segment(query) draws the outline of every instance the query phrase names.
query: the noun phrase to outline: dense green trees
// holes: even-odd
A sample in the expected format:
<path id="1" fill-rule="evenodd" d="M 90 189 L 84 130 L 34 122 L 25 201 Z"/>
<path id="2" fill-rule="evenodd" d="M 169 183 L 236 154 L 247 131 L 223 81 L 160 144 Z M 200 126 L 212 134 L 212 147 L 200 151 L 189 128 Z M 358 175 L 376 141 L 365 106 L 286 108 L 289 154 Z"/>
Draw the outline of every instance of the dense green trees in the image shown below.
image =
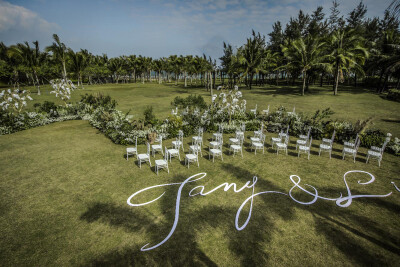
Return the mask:
<path id="1" fill-rule="evenodd" d="M 78 85 L 102 83 L 112 82 L 116 83 L 136 82 L 138 78 L 142 83 L 154 81 L 159 83 L 173 82 L 177 85 L 180 80 L 186 86 L 199 83 L 211 92 L 217 80 L 231 88 L 236 84 L 244 83 L 250 90 L 254 84 L 277 83 L 295 84 L 296 80 L 301 79 L 301 95 L 307 92 L 310 84 L 319 81 L 320 86 L 327 84 L 332 87 L 332 91 L 336 96 L 340 83 L 364 82 L 365 86 L 375 86 L 378 92 L 383 92 L 390 86 L 400 86 L 400 36 L 398 14 L 399 1 L 395 0 L 385 12 L 383 18 L 366 18 L 367 7 L 361 2 L 348 14 L 344 16 L 340 14 L 338 2 L 334 1 L 327 17 L 322 7 L 318 7 L 309 15 L 300 10 L 296 17 L 292 17 L 285 26 L 278 21 L 274 23 L 272 32 L 268 34 L 268 38 L 254 31 L 242 46 L 235 48 L 229 44 L 223 42 L 223 53 L 218 67 L 216 61 L 207 56 L 187 55 L 172 55 L 166 58 L 154 59 L 140 55 L 133 55 L 110 58 L 106 55 L 94 55 L 85 49 L 75 52 L 65 45 L 55 33 L 53 36 L 54 42 L 42 52 L 37 41 L 32 46 L 27 42 L 9 46 L 0 43 L 0 79 L 16 87 L 28 84 L 37 86 L 40 94 L 40 84 L 46 83 L 52 79 L 70 77 L 77 80 Z"/>

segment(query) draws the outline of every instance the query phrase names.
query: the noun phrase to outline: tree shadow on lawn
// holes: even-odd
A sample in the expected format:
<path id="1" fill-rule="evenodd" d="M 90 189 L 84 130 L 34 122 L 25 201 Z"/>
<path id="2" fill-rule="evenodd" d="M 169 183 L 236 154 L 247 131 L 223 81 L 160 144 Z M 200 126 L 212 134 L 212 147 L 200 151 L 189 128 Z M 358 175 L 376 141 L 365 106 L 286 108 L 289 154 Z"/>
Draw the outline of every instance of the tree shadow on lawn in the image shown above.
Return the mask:
<path id="1" fill-rule="evenodd" d="M 223 207 L 213 204 L 197 208 L 197 210 L 190 209 L 197 197 L 191 198 L 187 197 L 190 186 L 182 191 L 181 206 L 178 226 L 170 239 L 160 247 L 143 252 L 139 248 L 149 243 L 148 247 L 155 245 L 165 238 L 171 229 L 175 216 L 174 212 L 177 187 L 171 188 L 166 188 L 166 193 L 159 199 L 161 212 L 165 217 L 161 223 L 155 223 L 156 216 L 145 213 L 138 208 L 107 203 L 93 203 L 80 218 L 89 223 L 97 221 L 116 227 L 120 227 L 133 234 L 140 232 L 146 234 L 146 240 L 141 244 L 128 247 L 122 251 L 116 250 L 105 254 L 87 263 L 88 266 L 121 265 L 158 265 L 162 263 L 166 265 L 198 265 L 217 266 L 214 262 L 204 253 L 197 241 L 197 233 L 216 228 L 223 230 L 229 250 L 239 258 L 241 265 L 268 265 L 269 254 L 265 249 L 265 244 L 271 242 L 271 237 L 273 233 L 280 230 L 275 218 L 280 218 L 286 221 L 295 221 L 297 217 L 296 210 L 300 209 L 312 214 L 315 222 L 315 231 L 320 234 L 333 246 L 347 257 L 353 263 L 368 265 L 381 265 L 387 263 L 373 251 L 375 248 L 362 243 L 360 239 L 399 255 L 399 240 L 377 226 L 376 222 L 349 209 L 337 207 L 333 201 L 318 200 L 314 205 L 300 205 L 291 200 L 289 196 L 272 194 L 262 195 L 254 199 L 254 207 L 250 221 L 246 228 L 241 231 L 236 230 L 234 220 L 237 210 L 241 203 L 237 207 Z M 221 168 L 238 179 L 238 188 L 249 180 L 255 175 L 259 177 L 256 188 L 256 192 L 267 190 L 287 193 L 288 189 L 281 188 L 274 183 L 263 178 L 245 169 L 231 164 L 223 163 Z M 399 206 L 382 199 L 355 199 L 368 205 L 376 205 L 387 209 L 391 212 L 398 213 Z M 345 193 L 345 188 L 323 188 L 319 190 L 327 197 L 338 197 L 340 192 Z M 187 178 L 182 176 L 176 176 L 173 181 L 180 182 Z M 245 211 L 239 220 L 240 225 L 247 216 Z M 304 194 L 294 194 L 300 200 L 304 198 Z M 353 190 L 353 194 L 363 194 Z"/>

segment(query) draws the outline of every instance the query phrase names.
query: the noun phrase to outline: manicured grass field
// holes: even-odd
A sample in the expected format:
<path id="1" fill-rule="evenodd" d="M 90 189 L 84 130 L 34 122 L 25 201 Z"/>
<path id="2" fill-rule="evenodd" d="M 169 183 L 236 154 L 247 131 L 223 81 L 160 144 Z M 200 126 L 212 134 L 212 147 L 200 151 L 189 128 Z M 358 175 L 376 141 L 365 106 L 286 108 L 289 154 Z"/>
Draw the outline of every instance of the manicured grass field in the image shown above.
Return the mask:
<path id="1" fill-rule="evenodd" d="M 189 169 L 176 159 L 171 162 L 169 174 L 162 170 L 158 176 L 146 163 L 140 170 L 134 158 L 124 159 L 125 147 L 114 144 L 85 121 L 68 121 L 28 130 L 0 137 L 0 266 L 53 266 L 144 265 L 148 266 L 197 265 L 221 266 L 286 265 L 304 266 L 397 265 L 400 259 L 400 194 L 390 182 L 400 186 L 400 158 L 385 153 L 381 168 L 375 161 L 365 165 L 366 149 L 361 148 L 355 164 L 350 158 L 341 160 L 341 144 L 335 144 L 332 160 L 325 154 L 317 156 L 319 141 L 315 141 L 310 161 L 304 155 L 298 158 L 294 150 L 296 139 L 292 137 L 288 155 L 278 154 L 267 145 L 265 154 L 251 152 L 248 148 L 250 132 L 246 133 L 244 157 L 228 155 L 228 148 L 224 147 L 224 162 L 217 158 L 214 164 L 209 159 L 206 140 L 199 168 L 193 164 Z M 281 103 L 291 109 L 294 103 L 297 111 L 312 111 L 329 105 L 337 112 L 336 116 L 351 119 L 363 118 L 375 113 L 375 121 L 395 133 L 400 133 L 398 123 L 385 121 L 377 118 L 399 119 L 397 103 L 387 101 L 374 94 L 344 92 L 338 97 L 331 97 L 328 89 L 303 97 L 271 87 L 266 89 L 243 90 L 250 107 L 255 104 L 277 106 Z M 299 205 L 287 195 L 272 193 L 255 196 L 250 221 L 245 229 L 238 231 L 235 227 L 235 216 L 240 206 L 252 193 L 251 187 L 234 194 L 232 188 L 226 192 L 221 188 L 206 196 L 189 197 L 189 191 L 196 186 L 203 185 L 206 193 L 224 182 L 235 183 L 239 189 L 256 175 L 255 192 L 278 191 L 287 194 L 293 186 L 290 175 L 299 175 L 303 188 L 315 192 L 307 184 L 314 186 L 321 197 L 336 198 L 349 195 L 342 176 L 349 170 L 364 170 L 376 176 L 375 182 L 365 185 L 356 183 L 369 181 L 368 175 L 357 173 L 346 176 L 352 195 L 391 195 L 385 198 L 355 198 L 348 208 L 338 207 L 334 201 L 320 199 L 312 205 Z M 120 110 L 128 111 L 132 107 L 132 114 L 140 116 L 145 105 L 153 105 L 158 116 L 166 116 L 170 111 L 169 103 L 177 95 L 186 95 L 193 92 L 207 95 L 204 89 L 184 89 L 180 86 L 138 85 L 112 85 L 93 87 L 75 93 L 74 100 L 79 100 L 79 93 L 102 91 L 118 100 Z M 175 232 L 167 242 L 154 250 L 141 252 L 140 248 L 149 243 L 153 247 L 168 235 L 174 222 L 176 198 L 179 185 L 155 189 L 138 196 L 134 203 L 147 202 L 166 192 L 157 202 L 141 207 L 131 207 L 126 202 L 129 196 L 140 189 L 158 184 L 179 183 L 199 172 L 207 173 L 206 177 L 183 187 L 180 205 L 179 221 Z M 294 198 L 305 203 L 314 198 L 296 188 L 292 192 Z M 250 208 L 246 205 L 240 217 L 240 225 L 245 222 Z M 44 92 L 40 100 L 55 100 Z M 187 153 L 190 137 L 185 138 L 185 149 Z M 139 153 L 145 152 L 145 146 L 139 146 Z M 172 139 L 163 143 L 170 148 Z M 267 134 L 268 145 L 273 134 Z M 204 140 L 210 139 L 211 135 L 206 133 Z M 225 135 L 225 143 L 231 135 Z M 163 157 L 157 153 L 156 159 Z"/>
<path id="2" fill-rule="evenodd" d="M 378 128 L 391 133 L 395 136 L 400 137 L 400 103 L 386 100 L 377 94 L 372 90 L 361 88 L 345 87 L 339 88 L 339 96 L 333 96 L 330 86 L 325 86 L 321 88 L 317 86 L 310 88 L 310 93 L 303 97 L 299 96 L 299 87 L 277 86 L 273 86 L 269 85 L 264 87 L 254 87 L 251 91 L 242 87 L 243 96 L 248 103 L 247 108 L 253 108 L 258 103 L 258 110 L 266 109 L 268 104 L 273 111 L 281 105 L 291 111 L 295 105 L 297 112 L 301 112 L 312 114 L 318 109 L 324 109 L 330 107 L 335 113 L 332 118 L 347 120 L 354 122 L 358 120 L 365 120 L 372 116 L 372 121 L 368 128 Z M 136 118 L 143 117 L 143 112 L 146 106 L 152 105 L 157 118 L 166 118 L 171 112 L 172 108 L 170 104 L 176 96 L 186 97 L 190 94 L 199 94 L 203 96 L 207 102 L 211 101 L 209 93 L 202 87 L 189 87 L 185 88 L 181 83 L 177 86 L 172 83 L 167 85 L 154 83 L 145 83 L 144 85 L 140 83 L 132 83 L 128 84 L 113 84 L 86 86 L 84 90 L 80 89 L 75 91 L 71 100 L 73 102 L 79 101 L 82 94 L 100 92 L 109 95 L 118 101 L 118 109 L 131 114 Z M 42 96 L 32 95 L 35 100 L 30 102 L 31 110 L 35 102 L 51 101 L 61 104 L 61 102 L 56 99 L 54 94 L 49 94 L 50 88 L 46 86 L 42 90 Z M 31 90 L 36 93 L 36 88 Z"/>

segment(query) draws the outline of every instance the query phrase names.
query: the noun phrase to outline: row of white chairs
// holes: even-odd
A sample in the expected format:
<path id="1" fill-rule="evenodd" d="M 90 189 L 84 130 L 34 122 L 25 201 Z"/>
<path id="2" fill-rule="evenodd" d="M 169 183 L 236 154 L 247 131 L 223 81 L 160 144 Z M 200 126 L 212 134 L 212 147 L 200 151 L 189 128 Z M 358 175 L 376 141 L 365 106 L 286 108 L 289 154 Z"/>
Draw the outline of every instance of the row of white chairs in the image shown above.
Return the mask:
<path id="1" fill-rule="evenodd" d="M 147 143 L 147 154 L 137 154 L 137 137 L 135 141 L 135 147 L 131 147 L 127 148 L 127 160 L 130 155 L 136 155 L 138 159 L 138 164 L 140 168 L 142 163 L 148 162 L 151 167 L 150 151 L 155 158 L 155 153 L 160 152 L 164 155 L 164 159 L 155 161 L 155 168 L 158 175 L 159 169 L 166 169 L 169 173 L 168 160 L 171 162 L 172 158 L 176 157 L 180 159 L 180 148 L 184 153 L 183 142 L 183 131 L 180 130 L 175 141 L 172 141 L 172 148 L 168 149 L 164 147 L 165 154 L 162 148 L 162 138 L 157 139 L 158 144 L 151 145 Z M 192 137 L 192 143 L 189 147 L 189 153 L 185 155 L 185 165 L 189 167 L 190 163 L 195 163 L 199 166 L 198 153 L 202 156 L 203 136 L 203 129 L 199 128 L 198 135 Z M 209 160 L 212 156 L 214 162 L 216 157 L 220 157 L 223 162 L 223 129 L 220 125 L 218 132 L 213 134 L 212 140 L 209 144 Z M 243 148 L 245 127 L 243 124 L 238 131 L 236 131 L 235 137 L 229 138 L 229 151 L 234 156 L 239 153 L 243 158 Z M 289 126 L 286 131 L 281 131 L 277 137 L 271 137 L 271 144 L 272 148 L 276 147 L 276 153 L 283 151 L 288 155 L 289 131 Z M 312 145 L 311 128 L 309 128 L 307 135 L 300 135 L 296 143 L 296 149 L 298 152 L 298 157 L 304 152 L 309 160 Z M 263 132 L 263 123 L 260 130 L 254 132 L 254 136 L 250 137 L 251 143 L 250 147 L 256 154 L 258 150 L 262 150 L 264 155 L 265 149 L 265 140 L 266 136 Z M 358 133 L 354 142 L 344 142 L 344 146 L 342 152 L 342 158 L 345 159 L 346 155 L 352 156 L 354 163 L 360 144 L 360 139 Z M 381 162 L 385 148 L 390 139 L 386 139 L 382 147 L 371 147 L 367 154 L 367 164 L 370 159 L 377 159 L 379 166 Z M 333 145 L 336 131 L 334 131 L 331 138 L 323 138 L 319 148 L 319 157 L 322 152 L 328 152 L 331 159 Z"/>

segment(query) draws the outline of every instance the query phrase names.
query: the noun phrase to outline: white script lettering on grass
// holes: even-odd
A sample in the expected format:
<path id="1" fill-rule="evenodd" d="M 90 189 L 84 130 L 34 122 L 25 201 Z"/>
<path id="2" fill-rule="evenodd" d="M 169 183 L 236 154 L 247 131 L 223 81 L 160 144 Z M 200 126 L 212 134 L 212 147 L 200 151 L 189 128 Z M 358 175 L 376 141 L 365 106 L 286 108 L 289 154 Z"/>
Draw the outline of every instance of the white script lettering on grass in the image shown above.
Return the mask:
<path id="1" fill-rule="evenodd" d="M 222 188 L 225 192 L 233 188 L 234 193 L 240 192 L 246 189 L 251 189 L 252 193 L 241 205 L 236 213 L 235 222 L 235 226 L 238 231 L 240 231 L 244 229 L 250 221 L 255 197 L 264 194 L 276 194 L 288 196 L 294 201 L 299 204 L 306 205 L 314 204 L 319 199 L 329 201 L 334 201 L 340 207 L 349 207 L 351 204 L 353 199 L 360 198 L 383 197 L 389 197 L 393 192 L 383 195 L 352 195 L 350 188 L 346 180 L 346 176 L 351 173 L 360 173 L 368 175 L 370 179 L 366 182 L 358 181 L 358 184 L 365 185 L 371 184 L 375 181 L 375 177 L 370 173 L 359 170 L 353 170 L 345 173 L 343 177 L 347 192 L 346 196 L 341 195 L 337 198 L 328 198 L 319 196 L 317 189 L 310 185 L 304 184 L 313 190 L 311 192 L 300 185 L 301 179 L 298 175 L 291 175 L 290 179 L 293 184 L 292 188 L 287 193 L 276 191 L 266 191 L 255 193 L 255 186 L 258 179 L 255 175 L 251 181 L 247 181 L 241 188 L 237 189 L 237 185 L 234 183 L 224 183 L 210 190 L 205 192 L 205 186 L 197 186 L 190 190 L 189 196 L 193 197 L 198 195 L 202 196 L 206 196 Z M 133 198 L 143 192 L 155 188 L 173 186 L 179 186 L 176 197 L 174 222 L 168 235 L 159 243 L 149 247 L 150 243 L 144 245 L 141 249 L 141 251 L 151 250 L 160 246 L 166 242 L 173 234 L 178 224 L 179 218 L 181 195 L 183 189 L 187 184 L 201 180 L 208 174 L 204 173 L 198 173 L 179 183 L 175 183 L 156 185 L 139 190 L 130 196 L 127 200 L 127 204 L 134 207 L 142 206 L 150 204 L 160 199 L 166 193 L 164 192 L 159 196 L 154 199 L 144 203 L 132 203 Z M 311 201 L 307 202 L 303 202 L 296 199 L 292 194 L 294 189 L 298 189 L 313 197 Z M 247 217 L 247 218 L 243 224 L 239 226 L 239 221 L 240 215 L 243 209 L 249 202 L 250 206 Z M 397 190 L 400 191 L 393 182 L 392 183 Z"/>

